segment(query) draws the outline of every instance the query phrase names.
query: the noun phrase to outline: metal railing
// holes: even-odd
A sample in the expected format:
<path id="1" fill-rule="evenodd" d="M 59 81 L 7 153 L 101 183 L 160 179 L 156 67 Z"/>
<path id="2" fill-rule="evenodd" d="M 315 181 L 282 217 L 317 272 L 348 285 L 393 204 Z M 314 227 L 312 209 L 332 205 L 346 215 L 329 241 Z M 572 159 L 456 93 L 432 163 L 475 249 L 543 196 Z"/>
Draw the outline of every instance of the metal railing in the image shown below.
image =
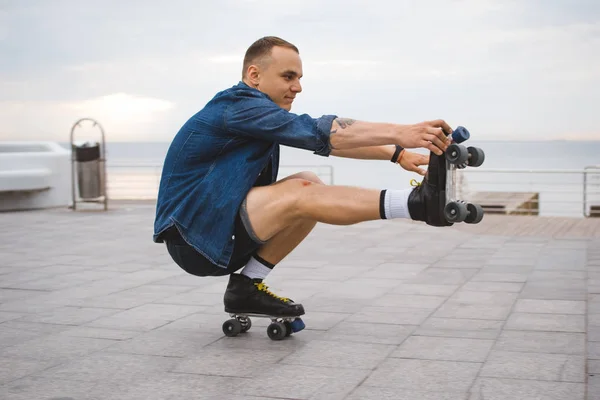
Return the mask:
<path id="1" fill-rule="evenodd" d="M 598 199 L 598 188 L 600 188 L 600 165 L 595 165 L 593 166 L 588 166 L 584 168 L 583 179 L 583 215 L 587 217 L 593 216 L 600 217 L 600 202 Z"/>
<path id="2" fill-rule="evenodd" d="M 553 170 L 468 168 L 457 171 L 458 189 L 458 197 L 463 200 L 476 202 L 480 200 L 488 213 L 540 215 L 547 216 L 600 217 L 600 165 L 577 170 L 559 169 Z M 145 200 L 155 200 L 158 193 L 162 164 L 158 163 L 108 163 L 107 168 L 107 188 L 110 199 Z M 334 184 L 334 169 L 332 165 L 280 165 L 279 179 L 300 171 L 312 171 L 328 185 Z M 360 187 L 361 182 L 354 183 Z"/>
<path id="3" fill-rule="evenodd" d="M 109 163 L 107 166 L 107 189 L 109 198 L 117 200 L 155 200 L 157 196 L 163 165 L 158 163 Z M 333 167 L 330 165 L 281 165 L 279 169 L 278 180 L 300 171 L 312 171 L 325 183 L 329 185 L 334 184 Z"/>
<path id="4" fill-rule="evenodd" d="M 480 201 L 488 206 L 487 212 L 495 213 L 580 217 L 600 217 L 600 166 L 589 166 L 581 170 L 569 169 L 545 169 L 541 170 L 523 169 L 499 169 L 467 168 L 459 171 L 459 196 L 466 200 L 475 202 Z"/>

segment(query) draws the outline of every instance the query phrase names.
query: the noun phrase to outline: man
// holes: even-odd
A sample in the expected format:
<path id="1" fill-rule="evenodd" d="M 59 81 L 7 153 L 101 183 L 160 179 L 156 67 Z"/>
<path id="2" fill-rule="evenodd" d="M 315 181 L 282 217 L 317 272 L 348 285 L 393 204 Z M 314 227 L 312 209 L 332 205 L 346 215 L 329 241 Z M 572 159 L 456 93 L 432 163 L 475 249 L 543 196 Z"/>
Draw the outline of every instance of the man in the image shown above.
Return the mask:
<path id="1" fill-rule="evenodd" d="M 186 272 L 198 276 L 230 276 L 224 299 L 225 311 L 232 313 L 261 313 L 276 316 L 298 316 L 305 313 L 302 305 L 272 293 L 262 281 L 270 271 L 305 238 L 318 222 L 345 225 L 379 219 L 408 218 L 436 226 L 450 225 L 444 220 L 439 197 L 445 174 L 444 157 L 437 157 L 448 147 L 451 129 L 443 120 L 407 125 L 365 122 L 331 115 L 316 118 L 290 113 L 295 96 L 301 92 L 302 65 L 298 49 L 290 43 L 277 37 L 263 37 L 249 47 L 244 58 L 241 83 L 219 93 L 185 123 L 174 138 L 166 156 L 159 189 L 153 238 L 155 242 L 165 242 L 172 259 Z M 405 169 L 423 173 L 417 166 L 429 163 L 428 173 L 419 187 L 402 190 L 376 190 L 323 184 L 315 174 L 304 171 L 276 182 L 279 164 L 279 144 L 311 151 L 318 155 L 387 160 L 400 163 Z M 430 157 L 407 152 L 404 148 L 429 148 Z"/>

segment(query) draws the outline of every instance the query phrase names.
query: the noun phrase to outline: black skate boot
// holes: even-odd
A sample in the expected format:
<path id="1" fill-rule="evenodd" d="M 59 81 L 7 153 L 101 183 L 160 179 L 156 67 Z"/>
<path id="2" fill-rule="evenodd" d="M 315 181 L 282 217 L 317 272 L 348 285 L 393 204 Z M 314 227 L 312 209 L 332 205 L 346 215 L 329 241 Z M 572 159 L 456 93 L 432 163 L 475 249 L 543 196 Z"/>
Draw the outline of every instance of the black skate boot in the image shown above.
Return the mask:
<path id="1" fill-rule="evenodd" d="M 423 180 L 410 194 L 408 200 L 408 207 L 412 220 L 423 221 L 432 226 L 451 226 L 454 224 L 447 221 L 444 215 L 444 210 L 446 203 L 446 186 L 447 172 L 445 154 L 439 156 L 430 151 L 430 159 L 427 173 Z"/>
<path id="2" fill-rule="evenodd" d="M 224 297 L 225 312 L 232 314 L 263 314 L 278 317 L 294 317 L 304 315 L 303 305 L 294 303 L 291 299 L 281 297 L 276 295 L 269 291 L 267 286 L 263 283 L 261 279 L 253 279 L 241 274 L 231 274 L 229 282 Z"/>

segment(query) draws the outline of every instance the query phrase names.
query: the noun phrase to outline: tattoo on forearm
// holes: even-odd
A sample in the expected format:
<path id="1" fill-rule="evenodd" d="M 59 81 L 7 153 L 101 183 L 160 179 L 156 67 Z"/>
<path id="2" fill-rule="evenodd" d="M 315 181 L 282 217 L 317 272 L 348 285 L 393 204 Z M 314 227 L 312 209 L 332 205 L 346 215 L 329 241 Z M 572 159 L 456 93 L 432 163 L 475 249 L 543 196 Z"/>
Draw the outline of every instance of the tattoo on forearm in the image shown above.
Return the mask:
<path id="1" fill-rule="evenodd" d="M 343 129 L 351 125 L 355 122 L 355 120 L 348 118 L 337 118 L 333 121 L 337 122 L 340 128 Z M 337 129 L 332 129 L 330 132 L 331 135 L 336 133 L 339 130 L 336 128 Z M 335 149 L 335 147 L 331 144 L 332 149 L 336 150 Z"/>
<path id="2" fill-rule="evenodd" d="M 339 125 L 342 129 L 343 129 L 351 125 L 355 122 L 355 120 L 348 118 L 336 118 L 335 120 Z"/>

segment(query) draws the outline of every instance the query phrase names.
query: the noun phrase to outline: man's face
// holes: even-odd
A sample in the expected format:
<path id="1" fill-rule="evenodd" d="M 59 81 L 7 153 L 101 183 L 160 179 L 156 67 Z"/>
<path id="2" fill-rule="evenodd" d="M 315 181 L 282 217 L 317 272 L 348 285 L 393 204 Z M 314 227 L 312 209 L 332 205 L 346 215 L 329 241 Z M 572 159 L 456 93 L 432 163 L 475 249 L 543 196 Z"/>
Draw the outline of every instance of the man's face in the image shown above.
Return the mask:
<path id="1" fill-rule="evenodd" d="M 291 49 L 283 47 L 274 47 L 271 52 L 271 56 L 263 67 L 259 67 L 255 74 L 250 72 L 251 82 L 257 85 L 257 89 L 266 94 L 278 105 L 285 110 L 290 111 L 295 96 L 302 91 L 300 80 L 303 74 L 302 69 L 302 63 L 298 53 Z"/>

